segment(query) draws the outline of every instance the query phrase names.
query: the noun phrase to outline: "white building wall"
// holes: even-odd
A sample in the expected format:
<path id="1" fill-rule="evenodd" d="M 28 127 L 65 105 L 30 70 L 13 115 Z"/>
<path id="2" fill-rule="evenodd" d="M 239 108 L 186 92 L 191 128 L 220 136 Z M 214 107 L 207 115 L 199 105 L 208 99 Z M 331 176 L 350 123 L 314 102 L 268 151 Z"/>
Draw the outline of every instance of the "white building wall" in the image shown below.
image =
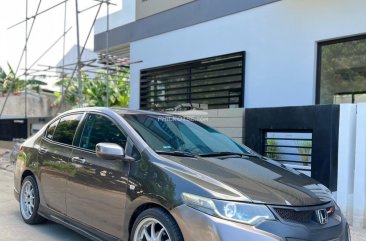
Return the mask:
<path id="1" fill-rule="evenodd" d="M 242 51 L 246 51 L 245 98 L 245 108 L 307 105 L 315 103 L 316 76 L 316 42 L 320 41 L 366 33 L 366 0 L 284 0 L 253 9 L 189 27 L 131 43 L 131 61 L 144 61 L 140 63 L 131 65 L 131 108 L 139 108 L 139 77 L 141 69 L 155 67 L 219 55 Z"/>
<path id="2" fill-rule="evenodd" d="M 136 4 L 135 0 L 117 0 L 122 2 L 122 9 L 113 13 L 112 12 L 109 16 L 109 29 L 112 29 L 120 26 L 125 25 L 136 20 Z M 107 16 L 103 16 L 103 17 L 97 19 L 94 26 L 94 34 L 98 34 L 106 31 L 107 29 Z M 114 6 L 110 6 L 110 9 L 113 10 L 117 7 Z"/>
<path id="3" fill-rule="evenodd" d="M 27 97 L 27 117 L 51 117 L 57 114 L 58 107 L 53 104 L 55 100 L 55 96 L 51 94 L 40 94 L 32 92 L 28 92 Z M 2 117 L 9 118 L 17 118 L 25 116 L 25 96 L 23 91 L 20 95 L 10 95 L 6 102 L 2 115 Z M 2 107 L 6 99 L 6 96 L 0 96 L 0 107 Z M 71 108 L 68 105 L 63 107 L 60 111 L 60 113 Z"/>
<path id="4" fill-rule="evenodd" d="M 77 45 L 74 45 L 64 56 L 56 65 L 59 68 L 55 70 L 57 71 L 56 72 L 61 75 L 63 71 L 65 73 L 71 76 L 75 69 L 78 56 L 78 50 Z M 81 57 L 81 61 L 89 61 L 94 59 L 98 59 L 98 54 L 91 50 L 87 48 L 85 48 L 82 56 Z M 83 70 L 88 70 L 95 71 L 94 67 L 83 66 Z M 89 77 L 94 78 L 96 74 L 89 72 L 85 72 L 87 73 Z M 63 64 L 65 65 L 65 69 L 63 70 L 62 69 Z M 93 65 L 99 65 L 97 64 L 93 63 L 95 64 Z M 82 45 L 80 48 L 82 49 Z"/>

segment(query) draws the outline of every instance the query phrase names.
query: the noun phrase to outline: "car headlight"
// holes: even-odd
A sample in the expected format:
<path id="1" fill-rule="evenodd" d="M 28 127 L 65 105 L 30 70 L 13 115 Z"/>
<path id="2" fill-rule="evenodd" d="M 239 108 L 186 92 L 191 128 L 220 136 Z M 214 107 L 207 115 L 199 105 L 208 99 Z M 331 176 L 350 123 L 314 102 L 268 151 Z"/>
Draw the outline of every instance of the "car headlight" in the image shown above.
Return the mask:
<path id="1" fill-rule="evenodd" d="M 183 193 L 182 196 L 183 201 L 186 205 L 199 210 L 205 213 L 228 220 L 239 222 L 251 225 L 255 225 L 264 220 L 275 220 L 275 218 L 271 211 L 265 205 L 246 203 L 242 203 L 236 202 L 211 199 L 187 193 Z"/>

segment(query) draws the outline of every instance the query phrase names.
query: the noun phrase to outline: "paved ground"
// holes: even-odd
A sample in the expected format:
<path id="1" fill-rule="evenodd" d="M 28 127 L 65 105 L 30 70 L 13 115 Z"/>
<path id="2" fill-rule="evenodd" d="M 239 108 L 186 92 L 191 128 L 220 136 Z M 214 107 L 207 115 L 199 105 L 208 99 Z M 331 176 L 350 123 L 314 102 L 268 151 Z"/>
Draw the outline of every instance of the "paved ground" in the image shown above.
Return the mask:
<path id="1" fill-rule="evenodd" d="M 22 219 L 19 212 L 18 203 L 13 196 L 13 174 L 8 171 L 0 170 L 0 241 L 13 241 L 17 240 L 37 241 L 86 241 L 89 240 L 74 232 L 71 230 L 52 222 L 48 222 L 44 224 L 32 226 L 25 224 Z"/>
<path id="2" fill-rule="evenodd" d="M 10 154 L 11 150 L 5 149 L 0 147 L 0 169 L 4 169 L 6 170 L 13 171 L 14 167 L 14 164 L 10 162 Z"/>
<path id="3" fill-rule="evenodd" d="M 351 227 L 351 233 L 352 241 L 366 241 L 366 229 L 362 229 L 354 228 Z"/>
<path id="4" fill-rule="evenodd" d="M 74 232 L 73 231 L 53 222 L 47 222 L 46 224 L 31 226 L 24 223 L 20 215 L 18 203 L 13 196 L 13 175 L 11 171 L 13 170 L 13 165 L 11 165 L 7 159 L 7 155 L 2 155 L 6 150 L 0 148 L 0 241 L 12 241 L 16 240 L 39 241 L 87 241 L 87 239 Z M 352 237 L 352 241 L 366 241 L 366 229 L 361 229 L 351 228 Z"/>

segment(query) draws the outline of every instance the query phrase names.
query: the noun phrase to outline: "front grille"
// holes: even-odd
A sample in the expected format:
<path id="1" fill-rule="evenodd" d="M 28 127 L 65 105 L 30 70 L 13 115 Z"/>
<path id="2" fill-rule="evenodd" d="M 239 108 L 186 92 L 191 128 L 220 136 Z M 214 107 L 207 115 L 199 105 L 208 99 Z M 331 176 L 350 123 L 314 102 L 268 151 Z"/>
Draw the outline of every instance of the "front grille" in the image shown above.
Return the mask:
<path id="1" fill-rule="evenodd" d="M 292 209 L 282 208 L 274 208 L 274 209 L 279 216 L 283 219 L 287 221 L 290 221 L 300 223 L 307 223 L 311 221 L 313 217 L 314 212 L 313 210 L 307 211 L 297 211 Z"/>
<path id="2" fill-rule="evenodd" d="M 279 217 L 286 221 L 291 222 L 301 223 L 304 224 L 313 221 L 317 222 L 316 219 L 315 215 L 315 211 L 319 209 L 319 208 L 314 207 L 314 209 L 308 210 L 310 209 L 302 210 L 296 210 L 291 208 L 273 207 L 274 211 L 276 212 Z M 326 208 L 329 217 L 332 216 L 335 210 L 335 206 L 330 206 Z"/>

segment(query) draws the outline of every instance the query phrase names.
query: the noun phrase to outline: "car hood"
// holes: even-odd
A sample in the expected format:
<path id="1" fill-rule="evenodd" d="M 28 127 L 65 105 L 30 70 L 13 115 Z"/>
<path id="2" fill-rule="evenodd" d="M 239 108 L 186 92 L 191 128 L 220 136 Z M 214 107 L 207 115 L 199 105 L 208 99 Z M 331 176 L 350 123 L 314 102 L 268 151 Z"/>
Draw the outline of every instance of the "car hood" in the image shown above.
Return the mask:
<path id="1" fill-rule="evenodd" d="M 257 203 L 263 203 L 275 205 L 298 206 L 318 205 L 328 202 L 332 200 L 328 192 L 316 181 L 296 171 L 287 168 L 276 161 L 253 157 L 196 157 L 198 158 L 175 156 L 163 156 L 184 167 L 184 171 L 179 170 L 175 170 L 176 174 L 183 176 L 186 180 L 193 182 L 212 194 L 215 198 L 233 200 L 238 200 L 238 193 L 247 200 Z M 225 193 L 224 196 L 219 194 Z"/>

